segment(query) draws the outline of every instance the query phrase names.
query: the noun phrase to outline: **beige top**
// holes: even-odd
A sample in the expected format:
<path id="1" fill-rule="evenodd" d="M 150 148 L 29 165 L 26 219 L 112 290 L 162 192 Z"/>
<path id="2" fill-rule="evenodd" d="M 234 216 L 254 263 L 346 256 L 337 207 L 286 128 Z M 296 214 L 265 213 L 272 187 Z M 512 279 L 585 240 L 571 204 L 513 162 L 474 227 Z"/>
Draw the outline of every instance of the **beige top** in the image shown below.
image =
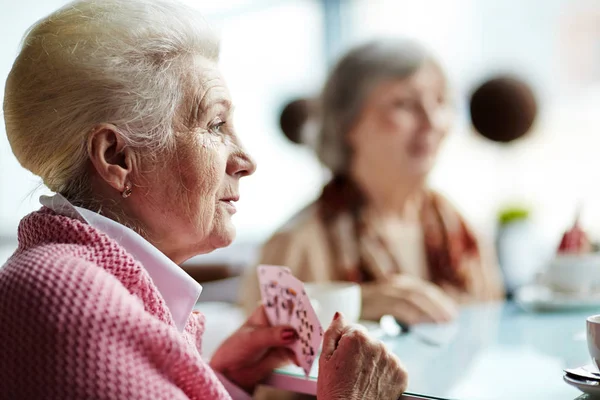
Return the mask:
<path id="1" fill-rule="evenodd" d="M 260 264 L 281 265 L 290 268 L 294 276 L 305 282 L 322 282 L 346 279 L 346 273 L 333 264 L 332 255 L 327 237 L 327 233 L 322 221 L 317 214 L 317 206 L 313 204 L 300 212 L 278 231 L 264 246 L 260 258 Z M 375 224 L 382 235 L 392 246 L 389 246 L 401 262 L 403 274 L 408 274 L 422 279 L 429 280 L 422 228 L 417 224 L 411 225 L 398 220 L 376 220 Z M 459 292 L 452 288 L 443 288 L 450 296 L 460 303 L 496 300 L 502 298 L 504 294 L 502 281 L 494 254 L 489 246 L 483 246 L 479 243 L 481 261 L 473 259 L 473 265 L 468 267 L 468 292 Z M 244 278 L 240 301 L 248 313 L 260 302 L 260 292 L 256 268 L 249 268 Z"/>

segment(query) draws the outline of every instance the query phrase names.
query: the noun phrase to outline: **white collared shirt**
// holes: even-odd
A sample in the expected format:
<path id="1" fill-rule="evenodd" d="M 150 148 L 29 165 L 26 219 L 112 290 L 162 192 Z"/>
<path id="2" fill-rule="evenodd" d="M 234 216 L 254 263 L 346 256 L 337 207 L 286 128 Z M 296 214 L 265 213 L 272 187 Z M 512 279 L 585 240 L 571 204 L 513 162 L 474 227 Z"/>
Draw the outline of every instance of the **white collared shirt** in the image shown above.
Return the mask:
<path id="1" fill-rule="evenodd" d="M 40 203 L 59 214 L 80 220 L 103 232 L 116 241 L 144 267 L 163 298 L 168 309 L 178 330 L 182 332 L 202 290 L 202 286 L 159 250 L 137 233 L 129 228 L 97 213 L 83 208 L 74 206 L 60 194 L 52 196 L 40 196 Z"/>
<path id="2" fill-rule="evenodd" d="M 97 213 L 83 208 L 74 206 L 60 194 L 52 196 L 40 196 L 40 203 L 58 214 L 82 221 L 103 232 L 116 241 L 144 267 L 163 298 L 178 330 L 182 332 L 202 290 L 202 286 L 193 279 L 163 253 L 137 233 L 129 228 Z M 214 371 L 217 376 L 234 400 L 246 400 L 251 398 L 247 393 L 216 371 Z"/>

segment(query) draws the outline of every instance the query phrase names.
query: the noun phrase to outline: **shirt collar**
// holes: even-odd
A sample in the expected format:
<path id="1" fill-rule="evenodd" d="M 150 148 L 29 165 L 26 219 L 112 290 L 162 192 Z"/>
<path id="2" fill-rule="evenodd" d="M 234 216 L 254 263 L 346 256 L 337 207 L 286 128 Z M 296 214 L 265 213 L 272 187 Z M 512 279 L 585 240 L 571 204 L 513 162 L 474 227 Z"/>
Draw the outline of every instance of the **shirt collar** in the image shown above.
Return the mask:
<path id="1" fill-rule="evenodd" d="M 146 270 L 162 296 L 178 330 L 182 332 L 203 287 L 159 250 L 141 236 L 129 228 L 97 213 L 83 208 L 74 206 L 60 194 L 52 196 L 40 196 L 40 203 L 61 215 L 80 220 L 101 231 L 117 242 L 138 261 L 139 261 Z"/>

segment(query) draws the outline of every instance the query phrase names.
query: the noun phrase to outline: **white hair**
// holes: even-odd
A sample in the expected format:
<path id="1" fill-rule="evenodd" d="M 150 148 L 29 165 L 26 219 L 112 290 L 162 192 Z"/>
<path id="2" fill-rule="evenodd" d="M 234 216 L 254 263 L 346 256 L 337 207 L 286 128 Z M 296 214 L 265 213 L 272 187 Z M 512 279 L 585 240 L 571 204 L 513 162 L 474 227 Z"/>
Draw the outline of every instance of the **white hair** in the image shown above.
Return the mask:
<path id="1" fill-rule="evenodd" d="M 159 0 L 81 0 L 69 4 L 34 24 L 25 35 L 20 52 L 7 79 L 4 102 L 6 130 L 12 150 L 21 165 L 38 175 L 51 190 L 73 197 L 78 197 L 87 178 L 87 139 L 90 132 L 101 123 L 113 124 L 129 145 L 149 156 L 174 147 L 174 131 L 190 122 L 186 112 L 190 112 L 189 97 L 189 74 L 196 55 L 217 62 L 219 50 L 218 41 L 206 22 L 197 12 L 179 3 Z"/>
<path id="2" fill-rule="evenodd" d="M 427 50 L 416 42 L 404 39 L 381 39 L 368 42 L 352 49 L 340 59 L 330 74 L 320 98 L 321 106 L 321 122 L 318 137 L 314 139 L 313 146 L 321 162 L 333 172 L 342 174 L 347 172 L 352 152 L 346 140 L 346 134 L 355 121 L 372 89 L 383 80 L 408 78 L 427 63 L 434 65 L 445 80 L 442 69 Z"/>

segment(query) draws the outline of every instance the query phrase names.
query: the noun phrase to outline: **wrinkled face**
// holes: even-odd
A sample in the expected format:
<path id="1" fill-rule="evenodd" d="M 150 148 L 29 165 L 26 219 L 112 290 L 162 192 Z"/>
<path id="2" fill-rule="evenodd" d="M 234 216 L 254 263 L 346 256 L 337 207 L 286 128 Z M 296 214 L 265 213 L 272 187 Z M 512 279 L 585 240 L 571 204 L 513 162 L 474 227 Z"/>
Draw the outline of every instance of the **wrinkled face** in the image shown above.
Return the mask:
<path id="1" fill-rule="evenodd" d="M 400 80 L 386 80 L 379 83 L 372 89 L 354 125 L 348 134 L 348 140 L 353 153 L 354 162 L 364 165 L 369 165 L 372 170 L 404 176 L 425 176 L 432 168 L 442 141 L 450 128 L 452 117 L 452 110 L 448 103 L 445 79 L 437 67 L 431 64 L 425 64 L 411 76 Z"/>
<path id="2" fill-rule="evenodd" d="M 215 64 L 198 58 L 190 87 L 193 108 L 190 112 L 195 120 L 193 129 L 176 133 L 176 148 L 174 153 L 143 166 L 143 181 L 147 182 L 145 196 L 138 200 L 137 213 L 147 230 L 150 241 L 177 263 L 197 254 L 205 253 L 230 244 L 236 235 L 231 219 L 236 210 L 235 203 L 239 198 L 239 178 L 252 174 L 257 166 L 243 149 L 232 125 L 231 104 L 230 95 L 223 79 Z"/>

